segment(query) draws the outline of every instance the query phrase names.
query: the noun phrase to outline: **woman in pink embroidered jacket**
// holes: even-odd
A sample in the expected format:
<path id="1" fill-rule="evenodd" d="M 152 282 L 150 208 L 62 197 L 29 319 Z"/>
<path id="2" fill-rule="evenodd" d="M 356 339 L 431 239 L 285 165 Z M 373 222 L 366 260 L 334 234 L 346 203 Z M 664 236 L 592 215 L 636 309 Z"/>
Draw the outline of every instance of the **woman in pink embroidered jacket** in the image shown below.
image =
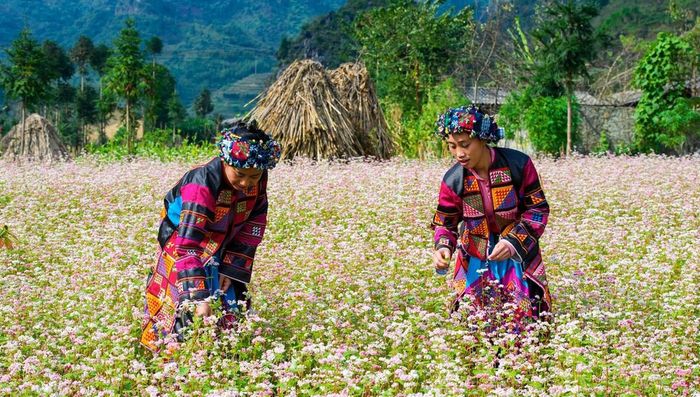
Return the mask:
<path id="1" fill-rule="evenodd" d="M 433 221 L 435 249 L 432 262 L 438 271 L 446 270 L 455 251 L 457 255 L 452 284 L 456 293 L 455 307 L 468 295 L 478 304 L 482 302 L 484 287 L 496 281 L 508 292 L 507 299 L 516 304 L 519 316 L 537 316 L 542 312 L 551 310 L 551 301 L 538 241 L 548 220 L 549 209 L 538 175 L 530 158 L 519 151 L 491 146 L 503 137 L 503 132 L 490 117 L 481 113 L 473 106 L 450 109 L 438 118 L 436 134 L 447 142 L 450 152 L 458 162 L 446 172 L 441 184 L 437 209 Z"/>
<path id="2" fill-rule="evenodd" d="M 165 196 L 158 236 L 160 247 L 157 261 L 147 282 L 145 311 L 141 343 L 156 353 L 167 335 L 174 332 L 181 342 L 182 332 L 191 320 L 191 313 L 181 310 L 183 301 L 196 302 L 195 315 L 210 316 L 209 298 L 220 298 L 229 322 L 234 312 L 247 309 L 250 303 L 246 287 L 251 278 L 253 261 L 257 247 L 262 240 L 267 222 L 267 172 L 276 165 L 281 153 L 279 144 L 258 128 L 255 122 L 245 123 L 237 120 L 232 127 L 224 129 L 218 144 L 219 156 L 187 172 Z M 246 301 L 245 307 L 238 307 L 238 301 Z"/>

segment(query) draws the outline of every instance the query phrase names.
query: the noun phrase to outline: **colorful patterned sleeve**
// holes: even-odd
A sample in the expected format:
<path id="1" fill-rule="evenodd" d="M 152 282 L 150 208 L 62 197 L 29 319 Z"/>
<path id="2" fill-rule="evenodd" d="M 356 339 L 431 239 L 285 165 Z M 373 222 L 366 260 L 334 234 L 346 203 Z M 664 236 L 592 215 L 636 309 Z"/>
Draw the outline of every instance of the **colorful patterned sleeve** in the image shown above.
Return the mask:
<path id="1" fill-rule="evenodd" d="M 532 161 L 529 158 L 523 169 L 523 177 L 519 195 L 524 206 L 524 211 L 521 215 L 521 218 L 507 234 L 504 238 L 513 245 L 518 256 L 528 263 L 538 252 L 538 242 L 545 229 L 549 214 L 549 206 L 546 200 L 540 181 L 539 177 Z"/>
<path id="2" fill-rule="evenodd" d="M 435 249 L 447 248 L 453 253 L 457 245 L 458 233 L 458 226 L 462 216 L 462 201 L 458 194 L 456 193 L 443 181 L 441 184 L 438 201 L 438 205 L 431 226 L 434 231 L 434 235 Z"/>
<path id="3" fill-rule="evenodd" d="M 175 263 L 180 291 L 180 301 L 187 299 L 194 300 L 201 300 L 209 297 L 209 292 L 206 286 L 206 275 L 202 261 L 205 244 L 209 241 L 206 237 L 206 225 L 213 218 L 215 209 L 215 198 L 208 187 L 197 183 L 187 183 L 181 187 L 182 206 L 178 228 L 178 234 L 174 242 L 177 255 Z"/>
<path id="4" fill-rule="evenodd" d="M 258 246 L 262 241 L 265 232 L 267 221 L 268 202 L 266 192 L 266 177 L 263 177 L 258 194 L 250 214 L 237 233 L 226 246 L 224 256 L 219 268 L 219 272 L 226 276 L 240 281 L 246 283 L 250 282 L 252 271 L 252 267 L 256 251 Z"/>

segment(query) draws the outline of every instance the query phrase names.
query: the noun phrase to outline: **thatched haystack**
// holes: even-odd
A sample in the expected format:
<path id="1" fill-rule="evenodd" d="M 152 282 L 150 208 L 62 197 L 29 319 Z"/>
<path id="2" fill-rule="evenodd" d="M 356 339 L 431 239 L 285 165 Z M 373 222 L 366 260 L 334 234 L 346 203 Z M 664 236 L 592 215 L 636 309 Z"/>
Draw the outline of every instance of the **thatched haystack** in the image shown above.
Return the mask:
<path id="1" fill-rule="evenodd" d="M 338 94 L 340 100 L 346 109 L 350 112 L 351 120 L 356 134 L 362 145 L 365 154 L 382 158 L 389 158 L 393 152 L 393 142 L 377 96 L 375 87 L 364 64 L 359 63 L 344 63 L 337 68 L 328 72 Z"/>
<path id="2" fill-rule="evenodd" d="M 302 60 L 291 64 L 268 89 L 247 117 L 256 120 L 260 128 L 268 132 L 281 143 L 283 150 L 283 158 L 292 158 L 296 156 L 306 156 L 314 159 L 329 158 L 344 158 L 364 155 L 361 145 L 354 133 L 349 114 L 337 97 L 334 87 L 322 65 L 316 61 Z"/>
<path id="3" fill-rule="evenodd" d="M 68 160 L 70 156 L 66 148 L 63 144 L 55 128 L 45 118 L 38 114 L 31 114 L 25 120 L 25 130 L 23 134 L 21 122 L 14 126 L 7 135 L 0 140 L 0 152 L 3 158 L 14 161 L 22 159 L 28 160 L 45 161 L 55 161 Z"/>

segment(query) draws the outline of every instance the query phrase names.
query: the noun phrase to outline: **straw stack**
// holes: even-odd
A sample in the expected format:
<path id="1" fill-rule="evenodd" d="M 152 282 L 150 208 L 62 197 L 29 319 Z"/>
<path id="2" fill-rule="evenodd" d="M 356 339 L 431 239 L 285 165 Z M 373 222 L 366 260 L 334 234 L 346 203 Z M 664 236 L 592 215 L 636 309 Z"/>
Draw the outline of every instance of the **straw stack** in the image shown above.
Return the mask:
<path id="1" fill-rule="evenodd" d="M 22 160 L 51 162 L 52 161 L 63 161 L 71 158 L 66 147 L 64 146 L 56 129 L 46 118 L 38 114 L 32 114 L 26 117 L 23 131 L 21 122 L 14 126 L 0 141 L 0 156 L 4 159 L 13 161 Z"/>
<path id="2" fill-rule="evenodd" d="M 346 109 L 350 112 L 352 125 L 355 133 L 362 146 L 365 155 L 381 158 L 389 158 L 393 151 L 393 142 L 377 97 L 375 88 L 368 71 L 362 63 L 357 63 L 346 63 L 341 65 L 336 69 L 329 71 L 330 78 L 336 89 L 339 98 Z"/>
<path id="3" fill-rule="evenodd" d="M 291 64 L 268 89 L 247 117 L 257 120 L 259 126 L 280 142 L 283 148 L 283 158 L 292 158 L 296 156 L 305 156 L 313 159 L 351 157 L 365 155 L 362 146 L 353 131 L 350 115 L 338 98 L 334 87 L 322 65 L 316 61 L 302 60 Z"/>

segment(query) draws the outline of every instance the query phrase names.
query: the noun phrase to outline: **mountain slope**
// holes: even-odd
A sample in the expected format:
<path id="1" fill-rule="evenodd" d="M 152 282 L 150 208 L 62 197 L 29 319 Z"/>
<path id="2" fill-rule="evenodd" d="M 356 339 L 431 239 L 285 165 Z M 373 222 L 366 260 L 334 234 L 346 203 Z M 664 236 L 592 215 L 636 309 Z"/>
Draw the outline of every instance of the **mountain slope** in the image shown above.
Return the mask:
<path id="1" fill-rule="evenodd" d="M 110 45 L 122 27 L 125 18 L 133 16 L 144 40 L 154 35 L 159 36 L 165 45 L 158 59 L 174 73 L 182 100 L 187 104 L 191 103 L 201 89 L 208 88 L 216 93 L 220 89 L 256 72 L 269 73 L 275 68 L 276 62 L 274 55 L 282 36 L 296 34 L 303 22 L 312 17 L 342 6 L 343 0 L 257 0 L 216 0 L 212 1 L 174 0 L 45 0 L 5 0 L 0 6 L 3 21 L 0 25 L 0 47 L 6 48 L 26 24 L 38 40 L 52 39 L 69 49 L 81 34 L 91 37 L 95 43 L 106 43 Z M 231 115 L 240 108 L 240 100 L 233 101 L 225 100 L 217 105 L 216 111 Z"/>

